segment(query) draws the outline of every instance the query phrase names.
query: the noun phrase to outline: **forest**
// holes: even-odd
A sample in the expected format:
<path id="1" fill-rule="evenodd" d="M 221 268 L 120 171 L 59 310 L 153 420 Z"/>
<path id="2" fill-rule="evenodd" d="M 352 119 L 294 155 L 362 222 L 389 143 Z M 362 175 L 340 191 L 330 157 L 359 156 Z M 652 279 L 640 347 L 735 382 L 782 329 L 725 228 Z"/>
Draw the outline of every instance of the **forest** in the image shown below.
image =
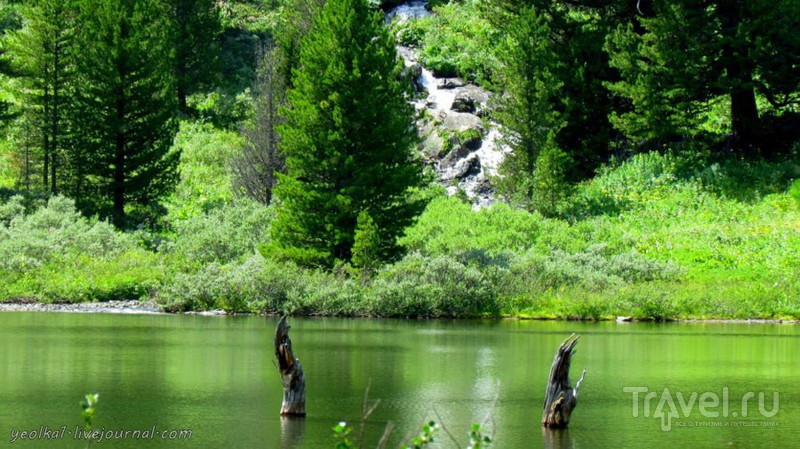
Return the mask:
<path id="1" fill-rule="evenodd" d="M 624 316 L 650 320 L 729 318 L 800 319 L 800 51 L 800 3 L 790 0 L 588 0 L 430 0 L 425 17 L 384 19 L 396 4 L 361 0 L 1 0 L 0 19 L 0 301 L 64 303 L 126 299 L 155 301 L 170 312 L 220 310 L 230 313 L 402 317 L 518 317 L 598 320 Z M 478 204 L 455 179 L 444 179 L 423 141 L 438 135 L 440 159 L 470 148 L 496 128 L 505 154 L 495 173 L 486 175 L 492 204 Z M 423 68 L 439 80 L 456 80 L 488 92 L 474 128 L 450 131 L 424 107 L 425 93 L 417 84 Z M 417 66 L 400 57 L 399 48 L 415 53 Z"/>

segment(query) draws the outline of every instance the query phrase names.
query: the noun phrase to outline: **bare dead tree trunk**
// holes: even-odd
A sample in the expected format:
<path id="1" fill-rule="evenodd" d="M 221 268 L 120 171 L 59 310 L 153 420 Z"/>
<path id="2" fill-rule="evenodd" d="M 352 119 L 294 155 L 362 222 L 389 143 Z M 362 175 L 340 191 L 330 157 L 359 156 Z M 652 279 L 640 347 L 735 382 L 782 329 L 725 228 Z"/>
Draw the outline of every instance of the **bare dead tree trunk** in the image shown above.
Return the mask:
<path id="1" fill-rule="evenodd" d="M 286 316 L 281 318 L 276 329 L 274 345 L 283 387 L 283 397 L 280 414 L 282 416 L 295 416 L 302 417 L 306 415 L 305 410 L 305 381 L 302 367 L 298 359 L 294 357 L 291 341 L 288 335 L 290 328 L 286 321 Z"/>
<path id="2" fill-rule="evenodd" d="M 572 356 L 579 337 L 572 333 L 559 347 L 554 358 L 551 368 L 543 408 L 542 425 L 547 428 L 566 428 L 573 410 L 577 404 L 578 391 L 585 376 L 585 370 L 573 389 L 570 384 L 569 372 Z"/>

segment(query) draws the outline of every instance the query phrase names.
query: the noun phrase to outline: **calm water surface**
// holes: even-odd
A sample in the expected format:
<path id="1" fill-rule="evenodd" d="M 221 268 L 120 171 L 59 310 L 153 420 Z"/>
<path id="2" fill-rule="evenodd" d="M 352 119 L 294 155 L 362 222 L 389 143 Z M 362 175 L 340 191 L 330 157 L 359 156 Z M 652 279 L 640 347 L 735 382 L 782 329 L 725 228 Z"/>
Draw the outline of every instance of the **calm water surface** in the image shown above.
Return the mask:
<path id="1" fill-rule="evenodd" d="M 498 448 L 755 447 L 788 447 L 800 441 L 800 389 L 798 382 L 800 327 L 787 325 L 587 323 L 561 322 L 292 319 L 294 347 L 307 373 L 307 420 L 281 420 L 277 415 L 282 395 L 271 342 L 277 320 L 253 317 L 144 316 L 30 313 L 1 313 L 0 328 L 0 447 L 85 447 L 70 434 L 80 422 L 80 401 L 85 393 L 100 392 L 96 427 L 108 429 L 192 429 L 191 440 L 108 440 L 92 447 L 261 448 L 333 448 L 331 427 L 342 420 L 358 425 L 365 390 L 370 384 L 369 399 L 381 401 L 366 426 L 367 447 L 374 447 L 388 421 L 395 423 L 391 448 L 429 419 L 443 422 L 464 448 L 470 423 L 485 422 Z M 588 373 L 568 432 L 544 434 L 538 425 L 547 374 L 556 346 L 573 331 L 582 335 L 571 371 L 576 377 L 584 367 Z M 12 430 L 38 430 L 43 424 L 54 430 L 67 425 L 64 440 L 10 442 Z M 624 387 L 641 387 L 658 393 L 645 404 L 644 391 L 637 402 L 639 417 L 634 417 L 633 394 L 624 392 Z M 743 394 L 753 392 L 746 419 L 741 416 Z M 765 417 L 759 410 L 758 395 L 765 392 L 764 411 L 775 416 Z M 671 418 L 668 431 L 662 429 L 663 414 Z M 454 447 L 441 431 L 441 447 Z M 773 392 L 779 392 L 779 406 L 774 408 Z M 701 398 L 707 413 L 700 413 Z"/>

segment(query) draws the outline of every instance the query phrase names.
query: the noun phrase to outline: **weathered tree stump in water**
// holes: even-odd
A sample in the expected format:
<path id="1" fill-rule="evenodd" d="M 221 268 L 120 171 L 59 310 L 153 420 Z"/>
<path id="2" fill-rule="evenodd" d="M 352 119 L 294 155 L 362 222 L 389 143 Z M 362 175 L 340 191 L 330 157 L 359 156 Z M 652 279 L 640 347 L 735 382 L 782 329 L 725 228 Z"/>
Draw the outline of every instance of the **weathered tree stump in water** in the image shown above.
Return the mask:
<path id="1" fill-rule="evenodd" d="M 298 359 L 293 354 L 291 341 L 288 335 L 290 328 L 286 321 L 286 315 L 280 320 L 276 329 L 275 336 L 274 345 L 283 387 L 283 397 L 280 414 L 282 416 L 296 416 L 301 417 L 306 415 L 305 410 L 305 381 L 302 367 Z"/>
<path id="2" fill-rule="evenodd" d="M 549 428 L 566 428 L 573 410 L 577 404 L 578 391 L 586 373 L 585 369 L 574 389 L 570 386 L 569 375 L 570 365 L 575 346 L 579 337 L 573 334 L 558 347 L 550 372 L 543 409 L 542 426 Z"/>

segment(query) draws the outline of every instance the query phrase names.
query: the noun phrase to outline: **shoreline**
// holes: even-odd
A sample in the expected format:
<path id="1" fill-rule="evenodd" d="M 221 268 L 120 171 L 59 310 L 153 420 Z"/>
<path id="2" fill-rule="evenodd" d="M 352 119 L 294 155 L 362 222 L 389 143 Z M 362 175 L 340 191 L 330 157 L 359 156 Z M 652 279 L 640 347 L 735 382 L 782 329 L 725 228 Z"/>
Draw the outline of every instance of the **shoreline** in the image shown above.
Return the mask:
<path id="1" fill-rule="evenodd" d="M 69 313 L 94 313 L 117 314 L 167 314 L 158 303 L 154 301 L 122 300 L 115 300 L 104 302 L 62 303 L 43 303 L 30 300 L 17 300 L 8 302 L 0 302 L 0 312 L 46 312 Z"/>
<path id="2" fill-rule="evenodd" d="M 148 315 L 186 315 L 209 316 L 259 316 L 276 315 L 272 313 L 229 313 L 223 310 L 177 312 L 169 312 L 164 310 L 161 305 L 154 301 L 122 300 L 115 300 L 104 302 L 65 303 L 43 303 L 25 299 L 18 299 L 6 302 L 0 301 L 0 312 L 40 312 L 63 313 L 86 313 Z M 688 318 L 686 319 L 669 319 L 658 323 L 738 324 L 767 324 L 796 325 L 800 324 L 800 320 L 788 319 L 763 319 L 759 318 L 741 319 L 732 319 L 712 318 L 704 319 Z M 615 322 L 622 325 L 633 322 L 640 323 L 656 323 L 657 321 L 632 318 L 623 316 L 598 320 L 569 319 L 529 316 L 517 317 L 491 317 L 486 319 L 530 321 L 576 321 Z"/>

